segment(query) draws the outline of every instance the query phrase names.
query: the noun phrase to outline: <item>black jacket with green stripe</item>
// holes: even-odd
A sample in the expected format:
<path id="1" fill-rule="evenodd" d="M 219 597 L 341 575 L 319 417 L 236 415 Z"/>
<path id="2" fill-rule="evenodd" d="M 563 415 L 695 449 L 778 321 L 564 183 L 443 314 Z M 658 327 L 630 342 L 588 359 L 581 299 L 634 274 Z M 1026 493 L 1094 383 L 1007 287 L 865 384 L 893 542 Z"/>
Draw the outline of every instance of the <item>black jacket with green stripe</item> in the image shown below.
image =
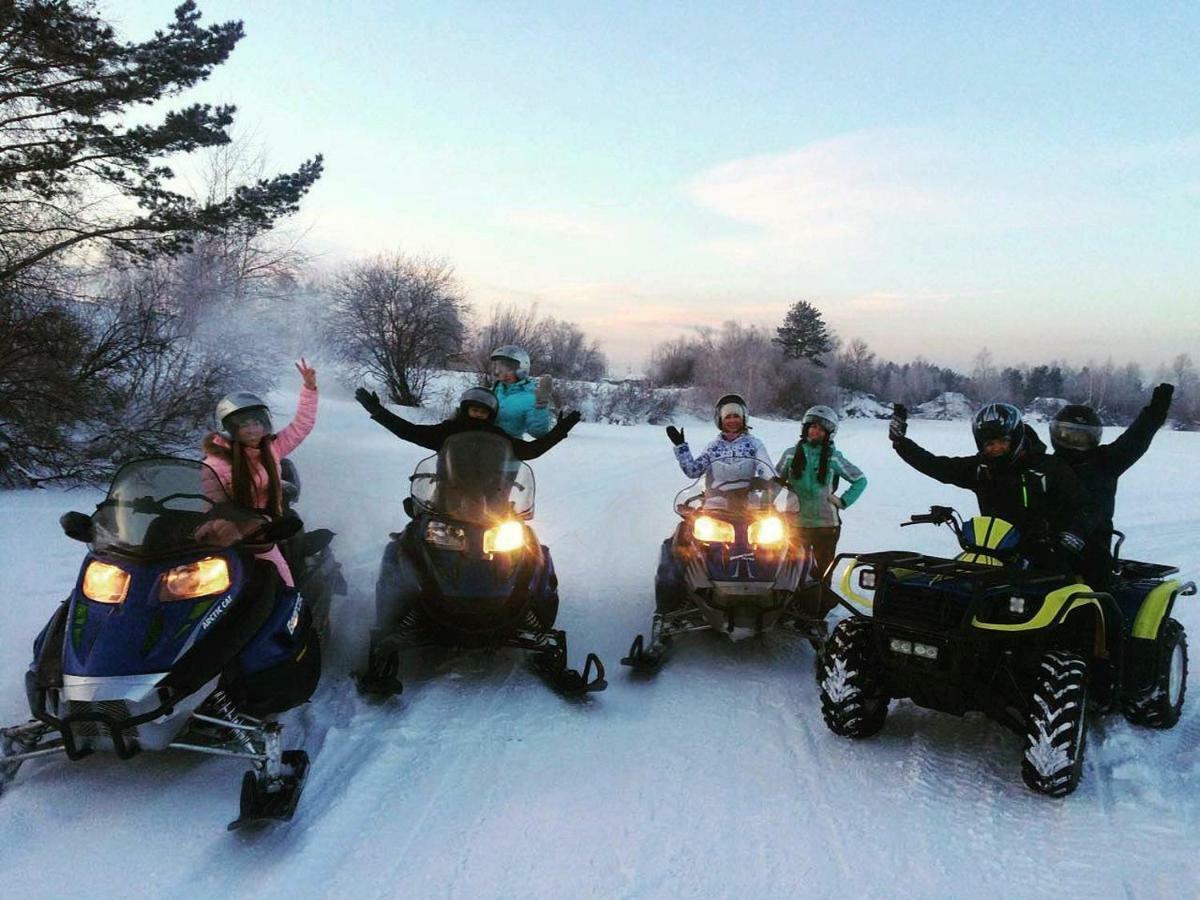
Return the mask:
<path id="1" fill-rule="evenodd" d="M 1097 527 L 1101 518 L 1071 468 L 1060 459 L 1047 454 L 1045 445 L 1029 426 L 1025 425 L 1024 450 L 1015 461 L 999 465 L 990 463 L 980 455 L 952 457 L 934 455 L 906 437 L 893 444 L 900 457 L 917 470 L 939 481 L 973 491 L 977 498 L 981 515 L 1005 519 L 1020 531 L 1027 554 L 1054 534 L 1067 531 L 1086 540 Z"/>

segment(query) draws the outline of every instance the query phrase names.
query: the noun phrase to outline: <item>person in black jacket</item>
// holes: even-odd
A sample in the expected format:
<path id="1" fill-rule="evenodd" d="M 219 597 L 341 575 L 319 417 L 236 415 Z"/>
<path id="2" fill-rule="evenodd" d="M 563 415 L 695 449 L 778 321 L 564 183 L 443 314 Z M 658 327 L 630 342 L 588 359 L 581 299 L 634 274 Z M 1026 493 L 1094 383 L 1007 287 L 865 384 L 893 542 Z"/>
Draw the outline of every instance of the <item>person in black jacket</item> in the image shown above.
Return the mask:
<path id="1" fill-rule="evenodd" d="M 1089 497 L 1099 517 L 1099 524 L 1088 541 L 1084 553 L 1085 571 L 1104 572 L 1107 578 L 1112 572 L 1111 545 L 1116 494 L 1119 477 L 1146 453 L 1155 434 L 1166 421 L 1174 389 L 1173 385 L 1164 383 L 1154 389 L 1150 402 L 1139 414 L 1131 425 L 1114 441 L 1101 446 L 1102 425 L 1096 411 L 1085 405 L 1071 404 L 1059 411 L 1050 424 L 1050 435 L 1055 457 L 1069 465 Z"/>
<path id="2" fill-rule="evenodd" d="M 1050 455 L 1032 428 L 1023 422 L 1020 411 L 1007 403 L 986 404 L 975 416 L 971 426 L 978 450 L 973 456 L 950 457 L 934 455 L 907 437 L 907 409 L 897 404 L 888 431 L 895 450 L 906 463 L 936 480 L 974 491 L 982 515 L 1002 518 L 1016 527 L 1022 535 L 1022 554 L 1038 568 L 1077 569 L 1087 540 L 1099 520 L 1076 476 L 1063 461 Z"/>
<path id="3" fill-rule="evenodd" d="M 434 451 L 439 451 L 444 443 L 451 435 L 467 431 L 480 431 L 501 436 L 510 441 L 516 459 L 524 461 L 537 458 L 566 437 L 582 416 L 578 411 L 572 411 L 560 416 L 555 426 L 545 436 L 528 441 L 510 435 L 495 424 L 498 408 L 498 400 L 492 392 L 484 388 L 475 387 L 463 391 L 456 414 L 443 422 L 433 425 L 420 425 L 409 422 L 386 409 L 376 394 L 361 388 L 356 390 L 355 397 L 374 420 L 402 439 Z"/>

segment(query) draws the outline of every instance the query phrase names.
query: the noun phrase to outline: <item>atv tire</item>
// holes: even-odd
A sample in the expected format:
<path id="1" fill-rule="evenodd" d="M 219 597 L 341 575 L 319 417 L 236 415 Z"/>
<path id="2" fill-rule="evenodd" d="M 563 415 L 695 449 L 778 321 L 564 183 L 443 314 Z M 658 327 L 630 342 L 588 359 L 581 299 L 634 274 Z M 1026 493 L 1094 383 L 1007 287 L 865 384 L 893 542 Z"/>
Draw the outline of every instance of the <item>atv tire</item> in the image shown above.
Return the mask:
<path id="1" fill-rule="evenodd" d="M 840 621 L 828 639 L 818 660 L 817 676 L 824 722 L 833 733 L 850 738 L 863 738 L 873 736 L 882 728 L 886 718 L 890 701 L 882 682 L 882 672 L 872 637 L 873 624 L 868 620 L 851 618 Z"/>
<path id="2" fill-rule="evenodd" d="M 1087 730 L 1088 688 L 1088 665 L 1079 654 L 1065 651 L 1049 651 L 1041 658 L 1030 698 L 1022 763 L 1022 777 L 1027 786 L 1033 791 L 1055 797 L 1064 797 L 1075 790 L 1081 777 Z"/>
<path id="3" fill-rule="evenodd" d="M 1171 617 L 1163 624 L 1162 633 L 1157 650 L 1158 664 L 1152 686 L 1126 699 L 1123 705 L 1123 712 L 1128 721 L 1134 724 L 1154 728 L 1165 729 L 1173 727 L 1179 720 L 1184 703 L 1188 670 L 1188 654 L 1186 634 L 1182 625 Z"/>

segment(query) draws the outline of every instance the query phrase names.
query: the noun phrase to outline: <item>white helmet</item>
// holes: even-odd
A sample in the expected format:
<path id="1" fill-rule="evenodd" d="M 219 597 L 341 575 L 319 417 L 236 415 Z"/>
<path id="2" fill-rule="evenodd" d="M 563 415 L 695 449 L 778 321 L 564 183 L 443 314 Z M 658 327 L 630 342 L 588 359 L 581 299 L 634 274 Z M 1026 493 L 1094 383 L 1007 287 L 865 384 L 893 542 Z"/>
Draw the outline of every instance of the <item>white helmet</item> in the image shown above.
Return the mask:
<path id="1" fill-rule="evenodd" d="M 838 417 L 836 412 L 828 406 L 822 405 L 814 405 L 803 414 L 801 431 L 803 435 L 806 425 L 813 423 L 820 425 L 826 432 L 831 440 L 836 433 L 838 426 Z"/>
<path id="2" fill-rule="evenodd" d="M 215 412 L 216 422 L 231 436 L 236 429 L 238 414 L 253 415 L 261 421 L 268 432 L 273 432 L 268 405 L 257 395 L 243 390 L 226 395 L 218 402 Z"/>
<path id="3" fill-rule="evenodd" d="M 530 358 L 528 352 L 516 345 L 504 345 L 493 350 L 490 356 L 490 361 L 505 360 L 515 363 L 515 373 L 518 379 L 524 378 L 528 376 L 530 365 Z"/>

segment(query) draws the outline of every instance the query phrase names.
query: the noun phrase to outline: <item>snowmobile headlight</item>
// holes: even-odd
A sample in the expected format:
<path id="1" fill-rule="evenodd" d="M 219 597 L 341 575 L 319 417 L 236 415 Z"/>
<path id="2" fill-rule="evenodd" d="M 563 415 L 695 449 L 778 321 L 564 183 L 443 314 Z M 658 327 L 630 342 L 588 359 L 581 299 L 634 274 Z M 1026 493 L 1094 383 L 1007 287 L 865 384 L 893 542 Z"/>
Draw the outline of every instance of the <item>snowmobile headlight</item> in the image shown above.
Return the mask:
<path id="1" fill-rule="evenodd" d="M 91 600 L 102 603 L 115 604 L 121 603 L 126 597 L 131 579 L 130 573 L 114 565 L 94 560 L 88 566 L 84 574 L 82 589 L 84 595 Z"/>
<path id="2" fill-rule="evenodd" d="M 735 538 L 735 532 L 732 524 L 709 516 L 702 516 L 695 519 L 693 526 L 693 536 L 698 540 L 704 542 L 711 542 L 732 543 Z"/>
<path id="3" fill-rule="evenodd" d="M 465 550 L 467 541 L 464 529 L 441 521 L 431 520 L 427 525 L 425 533 L 425 539 L 428 543 L 451 550 Z"/>
<path id="4" fill-rule="evenodd" d="M 770 546 L 782 544 L 786 537 L 786 531 L 783 520 L 779 517 L 774 515 L 767 515 L 750 524 L 747 535 L 749 542 L 753 545 L 765 545 Z"/>
<path id="5" fill-rule="evenodd" d="M 520 549 L 525 544 L 525 529 L 521 522 L 514 520 L 508 520 L 487 530 L 484 534 L 483 541 L 483 553 L 510 552 Z"/>
<path id="6" fill-rule="evenodd" d="M 227 563 L 223 557 L 215 556 L 205 558 L 189 564 L 172 568 L 165 573 L 160 584 L 159 601 L 186 600 L 223 593 L 231 587 L 231 579 Z"/>

